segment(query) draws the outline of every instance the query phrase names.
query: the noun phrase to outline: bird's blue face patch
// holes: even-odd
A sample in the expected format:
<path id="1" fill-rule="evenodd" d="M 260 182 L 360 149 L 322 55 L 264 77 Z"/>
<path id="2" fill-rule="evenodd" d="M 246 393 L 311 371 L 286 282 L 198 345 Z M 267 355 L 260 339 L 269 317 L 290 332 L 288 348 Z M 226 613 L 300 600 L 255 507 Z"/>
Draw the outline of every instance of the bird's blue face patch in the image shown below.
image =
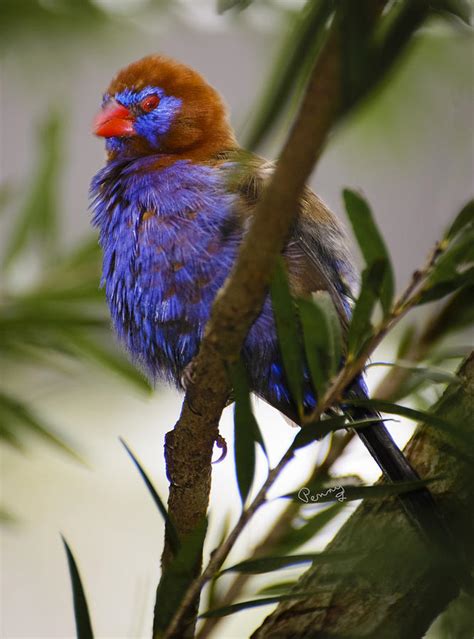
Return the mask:
<path id="1" fill-rule="evenodd" d="M 149 86 L 139 91 L 127 89 L 113 96 L 116 101 L 130 110 L 134 117 L 134 128 L 137 134 L 146 139 L 150 146 L 159 150 L 163 138 L 170 130 L 174 119 L 183 104 L 181 99 L 173 96 L 167 95 L 162 88 Z M 110 137 L 106 142 L 107 150 L 112 151 L 120 151 L 126 144 L 126 139 L 122 138 Z M 103 105 L 109 100 L 111 96 L 104 95 Z"/>

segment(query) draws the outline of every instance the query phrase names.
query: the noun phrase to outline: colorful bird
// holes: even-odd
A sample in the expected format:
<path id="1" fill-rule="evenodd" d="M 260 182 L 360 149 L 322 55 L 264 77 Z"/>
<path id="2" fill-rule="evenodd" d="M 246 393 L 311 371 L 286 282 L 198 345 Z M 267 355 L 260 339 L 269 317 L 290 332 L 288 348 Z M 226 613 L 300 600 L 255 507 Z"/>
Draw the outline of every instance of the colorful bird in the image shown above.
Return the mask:
<path id="1" fill-rule="evenodd" d="M 164 379 L 179 387 L 186 368 L 197 353 L 214 297 L 229 273 L 255 207 L 273 170 L 273 164 L 240 149 L 228 120 L 227 111 L 219 94 L 196 71 L 164 56 L 148 56 L 119 71 L 104 95 L 102 109 L 94 122 L 94 134 L 106 138 L 107 164 L 92 180 L 93 224 L 99 228 L 103 259 L 103 282 L 115 329 L 133 357 L 154 378 Z M 316 291 L 329 291 L 343 328 L 347 327 L 351 308 L 352 290 L 357 280 L 344 233 L 335 217 L 308 187 L 301 198 L 298 215 L 283 253 L 293 294 L 307 297 Z M 242 354 L 253 392 L 298 423 L 298 414 L 288 388 L 277 339 L 271 301 L 267 298 L 245 341 Z M 357 431 L 389 480 L 417 480 L 418 476 L 394 442 L 382 421 Z M 420 507 L 433 505 L 427 490 L 405 495 L 403 504 L 415 520 Z M 308 373 L 303 406 L 307 411 L 315 407 L 315 395 Z M 350 391 L 365 397 L 368 392 L 361 377 Z M 360 409 L 358 417 L 369 414 Z"/>

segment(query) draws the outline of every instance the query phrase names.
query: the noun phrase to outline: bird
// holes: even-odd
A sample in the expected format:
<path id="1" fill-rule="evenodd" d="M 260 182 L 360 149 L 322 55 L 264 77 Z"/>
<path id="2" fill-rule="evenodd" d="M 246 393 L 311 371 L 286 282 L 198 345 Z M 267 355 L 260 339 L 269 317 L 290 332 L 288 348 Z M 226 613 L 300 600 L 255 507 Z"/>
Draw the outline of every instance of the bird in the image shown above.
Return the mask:
<path id="1" fill-rule="evenodd" d="M 102 281 L 114 328 L 135 362 L 155 380 L 163 380 L 181 389 L 186 371 L 198 351 L 215 296 L 228 276 L 257 204 L 274 171 L 273 163 L 239 147 L 223 98 L 197 71 L 165 55 L 149 55 L 118 71 L 103 96 L 101 110 L 94 120 L 93 133 L 105 139 L 107 162 L 91 181 L 92 224 L 98 228 L 103 257 Z M 358 278 L 343 226 L 317 195 L 307 187 L 303 190 L 293 226 L 282 253 L 293 297 L 310 297 L 321 290 L 329 293 L 338 315 L 343 335 L 347 333 Z M 301 421 L 287 382 L 270 298 L 268 294 L 246 337 L 241 354 L 252 391 L 298 425 Z M 420 477 L 394 441 L 379 414 L 360 407 L 354 411 L 355 418 L 376 417 L 376 422 L 356 430 L 389 482 L 418 481 Z M 430 490 L 422 486 L 398 496 L 412 522 L 426 537 L 427 529 L 438 526 L 443 532 Z M 305 371 L 304 410 L 310 413 L 318 401 L 309 374 Z M 347 392 L 363 398 L 369 396 L 364 378 L 361 374 Z"/>

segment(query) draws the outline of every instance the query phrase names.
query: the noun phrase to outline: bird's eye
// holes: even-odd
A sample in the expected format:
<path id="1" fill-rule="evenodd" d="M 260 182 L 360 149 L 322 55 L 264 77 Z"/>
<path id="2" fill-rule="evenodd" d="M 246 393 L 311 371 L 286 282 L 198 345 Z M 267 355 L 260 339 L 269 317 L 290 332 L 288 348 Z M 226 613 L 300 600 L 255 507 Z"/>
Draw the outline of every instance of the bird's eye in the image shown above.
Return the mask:
<path id="1" fill-rule="evenodd" d="M 160 101 L 159 97 L 156 95 L 149 95 L 140 101 L 139 105 L 142 110 L 143 111 L 148 113 L 149 112 L 153 111 L 158 105 Z"/>

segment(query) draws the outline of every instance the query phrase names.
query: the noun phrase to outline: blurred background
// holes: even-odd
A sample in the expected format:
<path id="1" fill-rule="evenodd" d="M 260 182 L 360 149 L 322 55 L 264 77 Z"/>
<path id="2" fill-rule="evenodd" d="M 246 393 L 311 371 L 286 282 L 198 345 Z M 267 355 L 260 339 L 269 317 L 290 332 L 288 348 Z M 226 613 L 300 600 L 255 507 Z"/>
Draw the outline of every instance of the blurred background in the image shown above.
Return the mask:
<path id="1" fill-rule="evenodd" d="M 153 390 L 129 364 L 112 337 L 99 281 L 100 259 L 87 208 L 90 177 L 104 164 L 103 142 L 90 135 L 91 122 L 111 77 L 123 66 L 151 52 L 162 52 L 196 68 L 226 97 L 241 144 L 251 143 L 262 155 L 275 159 L 285 138 L 300 93 L 296 86 L 265 136 L 256 135 L 278 75 L 300 20 L 303 0 L 255 0 L 244 10 L 228 8 L 233 2 L 205 0 L 0 0 L 1 104 L 0 258 L 1 262 L 0 318 L 1 590 L 1 637 L 62 638 L 75 636 L 68 572 L 59 533 L 63 533 L 74 550 L 86 588 L 97 638 L 149 637 L 164 525 L 117 437 L 123 437 L 143 462 L 163 499 L 168 494 L 163 459 L 163 437 L 179 416 L 181 396 L 166 387 Z M 473 194 L 473 39 L 462 24 L 433 19 L 417 36 L 389 78 L 333 135 L 310 185 L 342 219 L 341 189 L 346 186 L 361 190 L 370 201 L 393 258 L 399 289 L 405 284 L 454 215 Z M 226 409 L 221 430 L 229 445 L 228 459 L 214 467 L 209 548 L 215 543 L 224 521 L 236 519 L 240 502 L 235 481 L 232 448 L 232 410 Z M 274 463 L 295 434 L 276 413 L 261 403 L 255 409 Z M 303 481 L 315 456 L 323 457 L 326 443 L 303 450 L 272 492 L 275 496 L 292 491 Z M 356 474 L 370 482 L 379 475 L 376 466 L 355 441 L 336 466 L 341 474 Z M 229 617 L 218 631 L 220 637 L 245 637 L 271 609 L 266 607 Z M 259 513 L 238 544 L 230 561 L 246 556 L 262 528 L 282 507 L 277 501 Z M 354 507 L 353 503 L 307 547 L 321 549 Z M 374 361 L 393 358 L 397 334 L 381 346 Z M 473 333 L 463 332 L 442 345 L 452 348 L 469 344 Z M 408 440 L 411 426 L 402 422 L 393 428 L 400 444 Z M 369 370 L 369 384 L 373 387 L 384 372 L 377 366 Z M 255 592 L 263 579 L 254 579 L 250 592 Z M 299 572 L 292 569 L 284 577 L 293 577 Z M 259 478 L 265 474 L 262 459 Z"/>

